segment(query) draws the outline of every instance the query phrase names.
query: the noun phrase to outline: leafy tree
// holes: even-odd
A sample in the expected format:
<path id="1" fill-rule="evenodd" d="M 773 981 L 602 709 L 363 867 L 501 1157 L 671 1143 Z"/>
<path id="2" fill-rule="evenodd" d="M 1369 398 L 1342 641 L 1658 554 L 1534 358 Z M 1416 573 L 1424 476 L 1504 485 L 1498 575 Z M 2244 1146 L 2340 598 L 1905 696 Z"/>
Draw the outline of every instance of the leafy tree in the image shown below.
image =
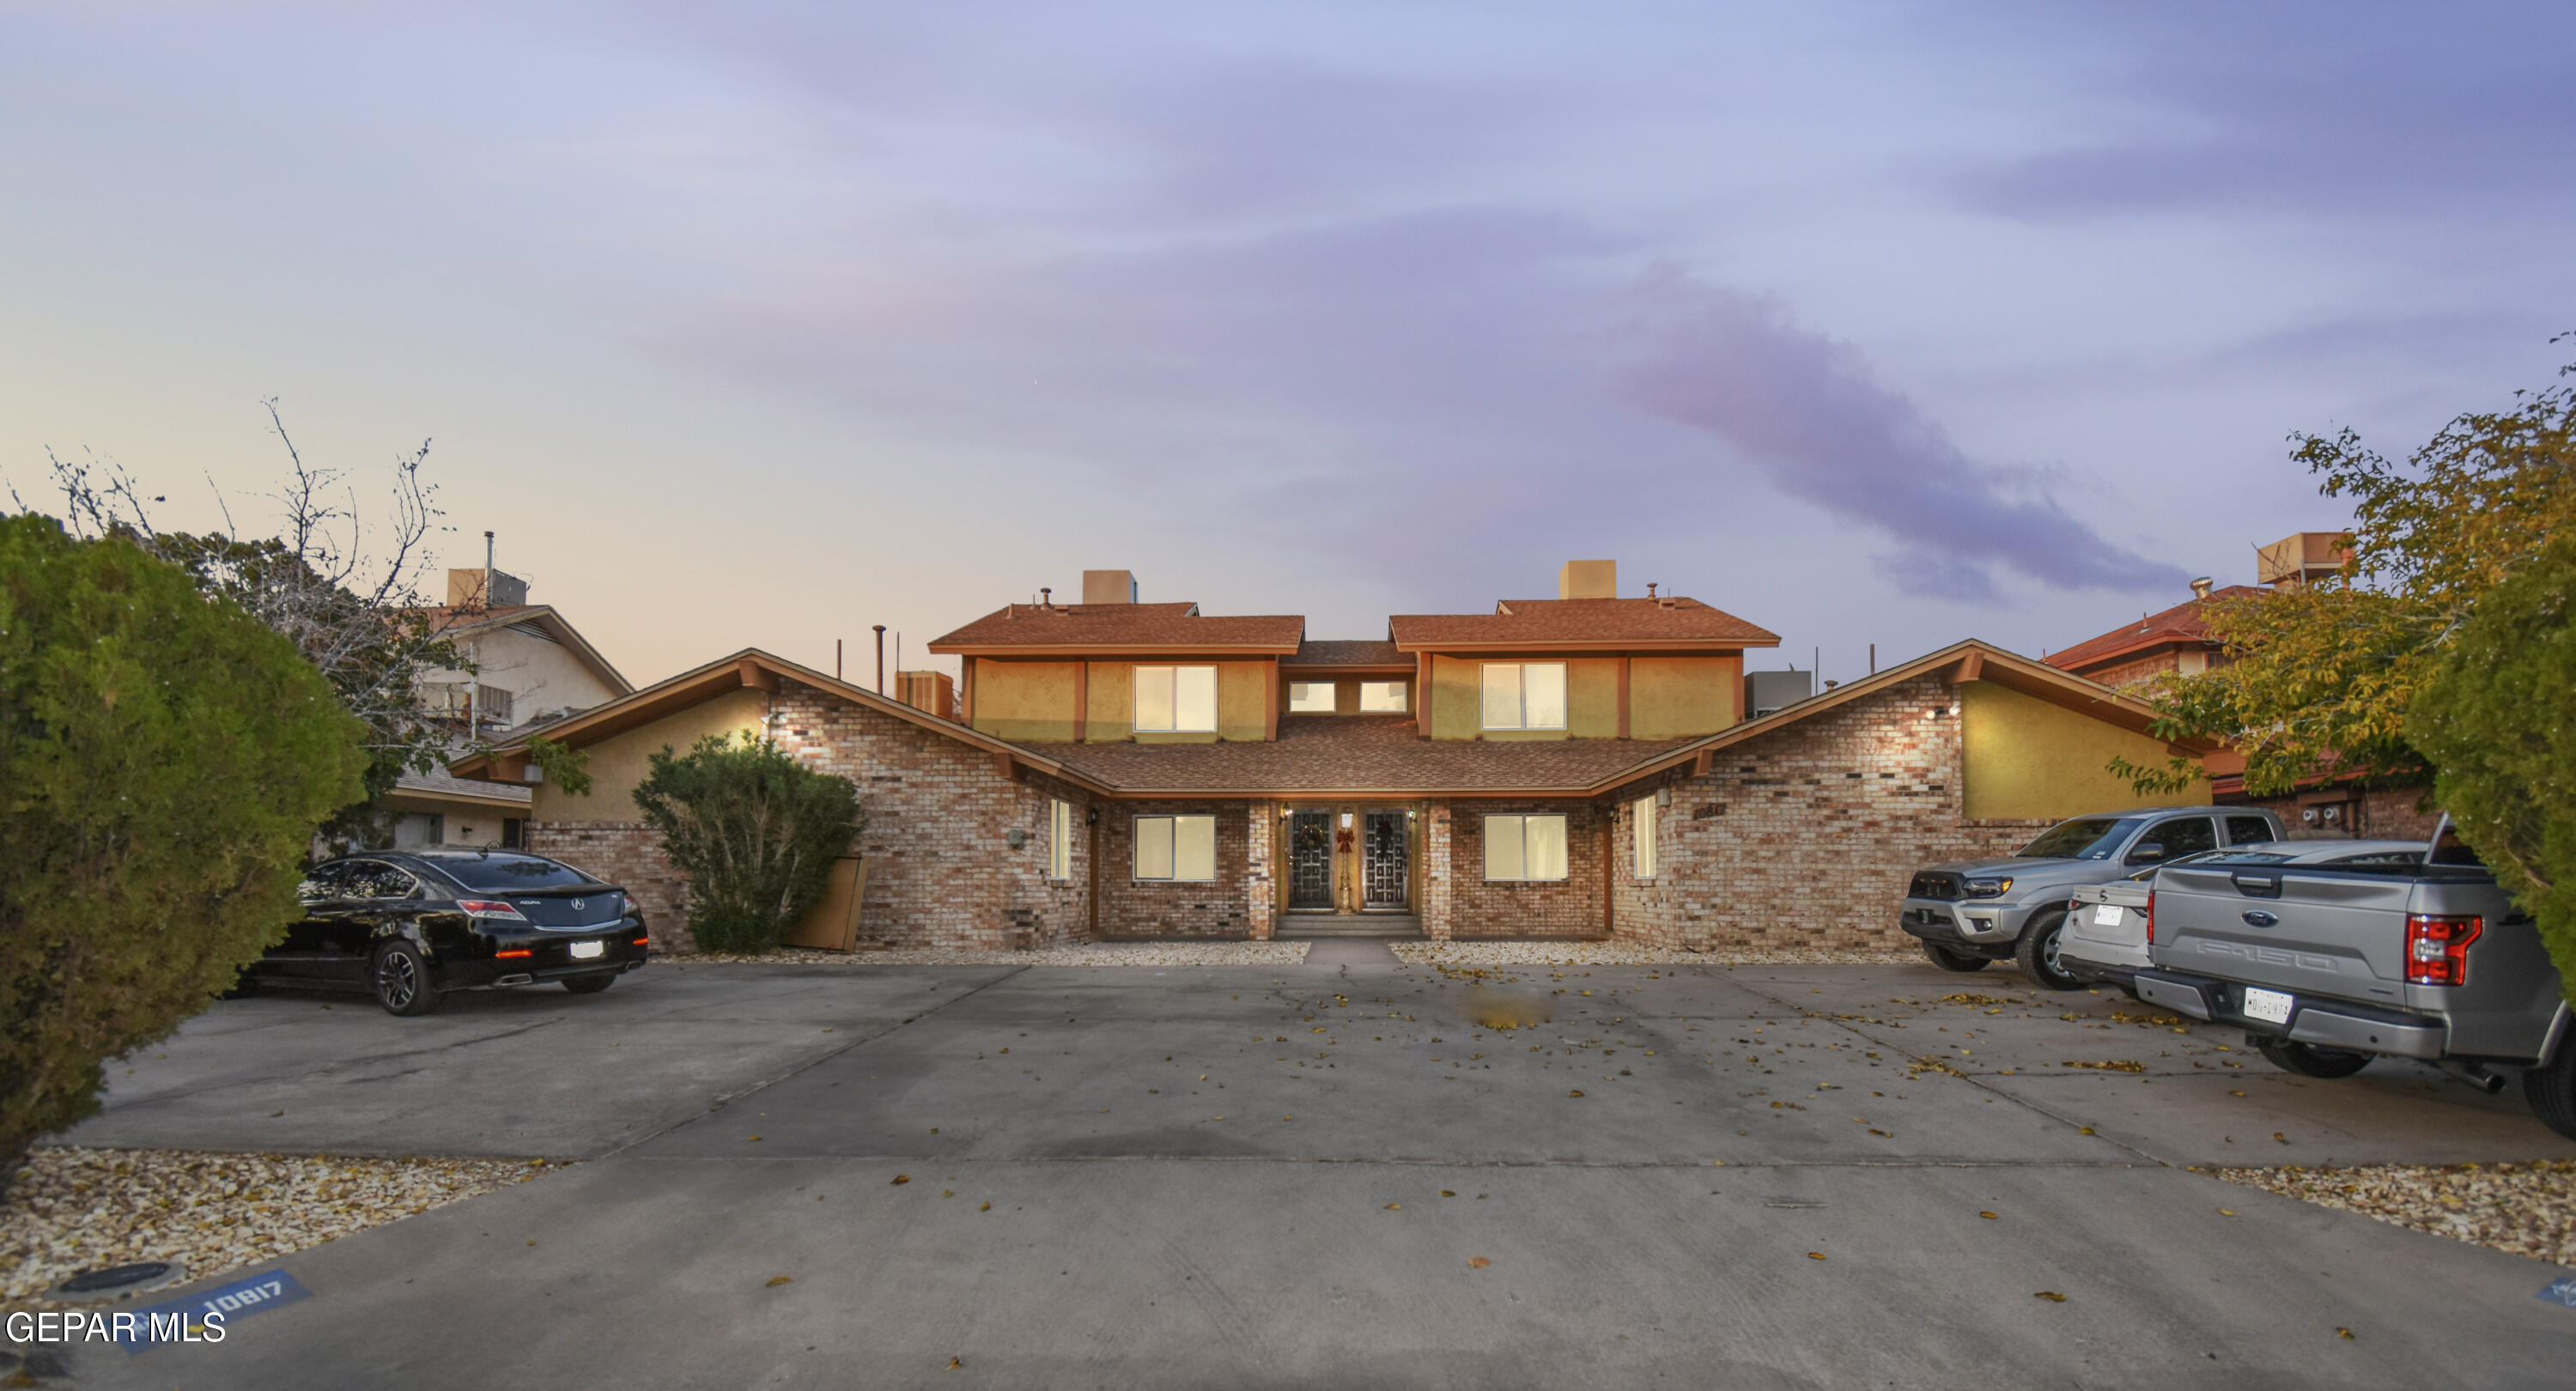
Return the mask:
<path id="1" fill-rule="evenodd" d="M 370 730 L 362 795 L 332 816 L 325 839 L 344 844 L 379 843 L 389 816 L 379 805 L 404 772 L 435 772 L 472 747 L 426 707 L 422 683 L 434 670 L 474 670 L 448 634 L 461 614 L 445 614 L 423 589 L 430 576 L 429 542 L 440 527 L 434 487 L 421 479 L 429 444 L 396 459 L 390 503 L 371 546 L 345 470 L 309 466 L 295 446 L 274 401 L 265 403 L 273 431 L 285 451 L 290 471 L 277 497 L 279 533 L 271 538 L 244 537 L 226 509 L 226 530 L 201 534 L 159 530 L 151 517 L 151 504 L 162 503 L 116 466 L 49 458 L 70 529 L 79 537 L 118 537 L 184 569 L 205 592 L 220 596 L 291 641 Z"/>
<path id="2" fill-rule="evenodd" d="M 0 1174 L 17 1167 L 33 1140 L 96 1111 L 102 1061 L 162 1037 L 231 983 L 296 916 L 299 869 L 317 823 L 359 794 L 367 734 L 296 647 L 230 602 L 203 593 L 185 571 L 121 540 L 74 540 L 50 517 L 0 516 Z"/>
<path id="3" fill-rule="evenodd" d="M 721 734 L 705 735 L 684 758 L 667 747 L 649 757 L 647 775 L 633 794 L 647 824 L 660 833 L 667 856 L 689 878 L 688 925 L 700 950 L 758 953 L 771 950 L 825 891 L 832 864 L 867 824 L 851 782 L 810 769 L 769 741 L 746 733 L 736 742 Z"/>
<path id="4" fill-rule="evenodd" d="M 2165 676 L 2141 693 L 2158 708 L 2158 736 L 2220 738 L 2245 755 L 2245 789 L 2256 796 L 2286 792 L 2304 778 L 2325 774 L 2404 780 L 2423 778 L 2428 765 L 2409 736 L 2408 711 L 2420 688 L 2489 592 L 2531 561 L 2554 534 L 2576 528 L 2576 389 L 2564 384 L 2517 394 L 2511 410 L 2458 415 L 2401 466 L 2365 447 L 2354 432 L 2296 435 L 2295 457 L 2320 476 L 2323 495 L 2353 498 L 2352 564 L 2309 585 L 2208 605 L 2206 624 L 2229 658 L 2200 676 Z M 2115 761 L 2113 769 L 2148 794 L 2181 791 L 2201 773 L 2195 760 L 2176 759 L 2164 766 Z"/>
<path id="5" fill-rule="evenodd" d="M 2408 715 L 2406 735 L 2437 767 L 2435 797 L 2539 927 L 2572 998 L 2576 998 L 2576 535 L 2553 542 L 2537 559 L 2490 591 L 2463 623 L 2444 657 L 2415 697 Z"/>

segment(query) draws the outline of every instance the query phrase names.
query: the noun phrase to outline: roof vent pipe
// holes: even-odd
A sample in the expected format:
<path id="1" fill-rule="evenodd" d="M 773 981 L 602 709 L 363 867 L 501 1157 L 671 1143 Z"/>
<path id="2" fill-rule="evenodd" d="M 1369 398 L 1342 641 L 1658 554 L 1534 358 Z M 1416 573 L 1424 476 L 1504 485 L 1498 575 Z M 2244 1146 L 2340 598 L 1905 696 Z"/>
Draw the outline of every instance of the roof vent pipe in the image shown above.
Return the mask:
<path id="1" fill-rule="evenodd" d="M 1657 592 L 1658 582 L 1648 582 L 1646 586 L 1647 596 L 1651 601 L 1657 598 Z"/>
<path id="2" fill-rule="evenodd" d="M 2189 581 L 2195 600 L 2205 600 L 2210 596 L 2214 583 L 2213 577 L 2203 576 Z"/>
<path id="3" fill-rule="evenodd" d="M 1051 609 L 1051 587 L 1042 587 L 1040 592 L 1042 597 L 1040 607 L 1044 609 Z"/>

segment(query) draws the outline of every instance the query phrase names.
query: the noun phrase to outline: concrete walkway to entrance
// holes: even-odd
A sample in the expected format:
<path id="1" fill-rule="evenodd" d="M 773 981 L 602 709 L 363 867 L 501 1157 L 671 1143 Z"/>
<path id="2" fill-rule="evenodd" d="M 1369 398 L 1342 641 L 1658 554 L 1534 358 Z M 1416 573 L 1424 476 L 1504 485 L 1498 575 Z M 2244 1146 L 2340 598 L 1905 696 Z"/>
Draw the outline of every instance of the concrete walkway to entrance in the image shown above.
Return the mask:
<path id="1" fill-rule="evenodd" d="M 238 1323 L 221 1346 L 80 1354 L 80 1384 L 230 1386 L 1630 1386 L 2525 1386 L 2555 1383 L 2576 1355 L 2576 1313 L 2532 1297 L 2560 1269 L 2219 1182 L 2178 1165 L 2576 1157 L 2519 1107 L 2422 1069 L 2384 1064 L 2331 1084 L 2275 1073 L 2225 1031 L 2173 1024 L 2119 996 L 2039 994 L 2009 975 L 1949 976 L 1926 967 L 1405 969 L 1377 942 L 1320 942 L 1301 968 L 1027 969 L 658 966 L 593 1002 L 503 996 L 427 1020 L 395 1020 L 354 999 L 227 1003 L 119 1076 L 107 1113 L 70 1136 L 81 1144 L 600 1155 L 563 1173 L 345 1239 L 281 1261 L 316 1297 Z"/>

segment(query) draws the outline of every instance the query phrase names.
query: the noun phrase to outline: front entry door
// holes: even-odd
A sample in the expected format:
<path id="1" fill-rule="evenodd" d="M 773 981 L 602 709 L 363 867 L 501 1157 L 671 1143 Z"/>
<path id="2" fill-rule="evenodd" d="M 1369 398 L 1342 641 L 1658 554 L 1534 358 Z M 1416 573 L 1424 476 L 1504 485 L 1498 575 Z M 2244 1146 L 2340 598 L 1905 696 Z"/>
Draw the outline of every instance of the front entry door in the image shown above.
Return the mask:
<path id="1" fill-rule="evenodd" d="M 1293 910 L 1330 910 L 1334 908 L 1332 862 L 1333 840 L 1330 811 L 1295 811 L 1290 819 L 1289 862 L 1289 908 Z"/>
<path id="2" fill-rule="evenodd" d="M 1404 910 L 1410 906 L 1410 887 L 1407 815 L 1400 811 L 1374 811 L 1363 814 L 1363 908 Z"/>

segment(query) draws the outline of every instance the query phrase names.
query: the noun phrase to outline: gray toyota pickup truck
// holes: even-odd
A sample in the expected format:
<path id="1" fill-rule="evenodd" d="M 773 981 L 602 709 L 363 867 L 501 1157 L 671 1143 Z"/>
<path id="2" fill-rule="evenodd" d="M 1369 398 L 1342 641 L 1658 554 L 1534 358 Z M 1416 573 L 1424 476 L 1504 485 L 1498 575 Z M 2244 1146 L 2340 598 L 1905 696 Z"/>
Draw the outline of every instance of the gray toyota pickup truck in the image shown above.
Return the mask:
<path id="1" fill-rule="evenodd" d="M 2576 1139 L 2576 1047 L 2569 1046 L 2571 1012 L 2557 973 L 2533 924 L 2456 838 L 2439 833 L 2415 851 L 2351 860 L 2349 842 L 2318 841 L 2226 851 L 2158 872 L 2148 910 L 2151 964 L 2133 977 L 2138 998 L 2193 1018 L 2245 1029 L 2250 1044 L 2283 1069 L 2322 1079 L 2349 1076 L 2383 1055 L 2427 1061 L 2492 1093 L 2507 1085 L 2498 1069 L 2521 1070 L 2527 1098 L 2539 1120 Z"/>
<path id="2" fill-rule="evenodd" d="M 2049 829 L 2010 858 L 1932 866 L 1913 874 L 1898 926 L 1920 940 L 1928 959 L 1947 970 L 1969 973 L 1998 960 L 2018 960 L 2025 974 L 2048 989 L 2071 990 L 2088 983 L 2062 969 L 2056 955 L 2072 889 L 2128 876 L 2140 868 L 2223 847 L 2279 840 L 2285 833 L 2274 814 L 2257 808 L 2200 806 L 2122 811 L 2074 818 Z"/>

